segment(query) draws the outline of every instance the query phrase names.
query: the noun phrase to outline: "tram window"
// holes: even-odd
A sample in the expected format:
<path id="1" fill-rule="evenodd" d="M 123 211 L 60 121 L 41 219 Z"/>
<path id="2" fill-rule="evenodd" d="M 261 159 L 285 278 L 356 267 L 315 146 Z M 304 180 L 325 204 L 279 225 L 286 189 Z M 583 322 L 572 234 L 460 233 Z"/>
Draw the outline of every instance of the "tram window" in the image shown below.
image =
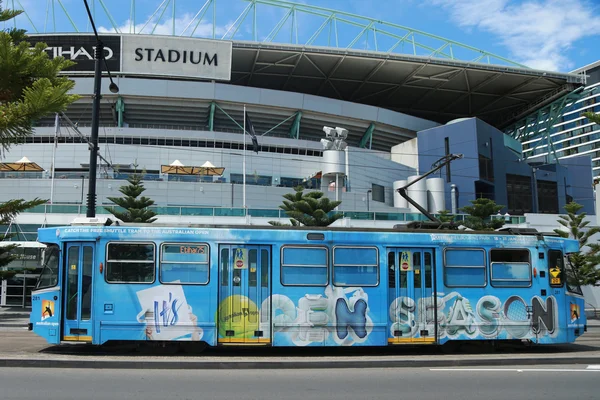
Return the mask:
<path id="1" fill-rule="evenodd" d="M 550 282 L 550 286 L 556 288 L 563 287 L 564 263 L 563 255 L 561 251 L 555 250 L 548 250 L 548 268 L 549 272 L 548 275 Z"/>
<path id="2" fill-rule="evenodd" d="M 328 259 L 327 248 L 323 247 L 309 247 L 307 246 L 299 247 L 286 246 L 282 248 L 281 277 L 281 284 L 291 286 L 296 285 L 319 286 L 326 286 L 328 282 Z"/>
<path id="3" fill-rule="evenodd" d="M 414 270 L 413 279 L 413 287 L 416 288 L 421 288 L 421 252 L 413 252 L 413 272 Z"/>
<path id="4" fill-rule="evenodd" d="M 527 249 L 493 249 L 490 251 L 491 267 L 491 285 L 495 287 L 531 287 L 531 273 L 530 254 Z"/>
<path id="5" fill-rule="evenodd" d="M 394 252 L 389 252 L 388 255 L 388 284 L 389 288 L 395 288 L 396 284 L 395 279 L 395 273 L 396 267 L 395 263 L 396 257 L 396 253 Z"/>
<path id="6" fill-rule="evenodd" d="M 263 249 L 262 251 L 261 249 L 261 287 L 269 287 L 269 255 L 267 250 Z"/>
<path id="7" fill-rule="evenodd" d="M 333 250 L 333 277 L 334 285 L 339 286 L 353 286 L 357 285 L 364 286 L 377 286 L 379 282 L 378 248 L 374 247 L 354 247 L 336 246 Z"/>
<path id="8" fill-rule="evenodd" d="M 221 286 L 228 286 L 229 284 L 229 249 L 225 248 L 221 250 L 221 258 L 220 256 L 221 264 Z"/>
<path id="9" fill-rule="evenodd" d="M 579 281 L 577 273 L 569 258 L 567 256 L 565 272 L 567 289 L 569 292 L 581 295 L 583 295 L 581 287 L 579 285 Z"/>
<path id="10" fill-rule="evenodd" d="M 525 249 L 492 249 L 490 252 L 490 262 L 509 262 L 530 263 L 530 254 L 529 250 Z"/>
<path id="11" fill-rule="evenodd" d="M 432 254 L 429 252 L 425 252 L 424 255 L 425 284 L 425 288 L 430 289 L 432 288 Z"/>
<path id="12" fill-rule="evenodd" d="M 509 263 L 491 262 L 491 285 L 495 287 L 531 287 L 531 267 L 529 263 Z"/>
<path id="13" fill-rule="evenodd" d="M 249 279 L 248 283 L 249 287 L 256 287 L 257 285 L 257 267 L 258 255 L 257 250 L 253 249 L 252 249 L 248 251 L 249 269 Z"/>
<path id="14" fill-rule="evenodd" d="M 483 249 L 465 249 L 447 248 L 444 252 L 444 281 L 446 286 L 451 287 L 485 287 L 487 282 L 486 269 L 485 253 Z"/>
<path id="15" fill-rule="evenodd" d="M 58 283 L 58 277 L 59 257 L 59 253 L 58 246 L 53 245 L 44 250 L 44 256 L 43 269 L 39 279 L 36 286 L 36 289 L 40 289 L 50 287 L 55 287 Z"/>
<path id="16" fill-rule="evenodd" d="M 107 250 L 107 260 L 106 281 L 110 283 L 150 283 L 155 281 L 155 247 L 154 243 L 121 243 L 109 243 Z"/>
<path id="17" fill-rule="evenodd" d="M 209 246 L 206 244 L 190 243 L 166 243 L 161 245 L 160 280 L 163 283 L 206 284 L 209 282 Z"/>

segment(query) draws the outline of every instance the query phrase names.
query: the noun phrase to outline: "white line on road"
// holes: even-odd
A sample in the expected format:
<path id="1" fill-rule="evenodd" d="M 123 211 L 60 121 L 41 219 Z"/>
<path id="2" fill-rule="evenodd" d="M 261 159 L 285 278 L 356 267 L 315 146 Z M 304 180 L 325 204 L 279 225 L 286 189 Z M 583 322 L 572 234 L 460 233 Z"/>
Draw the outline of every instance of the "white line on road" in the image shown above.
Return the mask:
<path id="1" fill-rule="evenodd" d="M 482 369 L 474 368 L 431 368 L 430 371 L 440 371 L 475 372 L 537 372 L 600 372 L 600 366 L 593 366 L 597 368 L 575 369 L 538 369 L 534 368 L 528 369 L 519 369 L 515 368 L 511 369 L 495 368 L 480 368 Z"/>
<path id="2" fill-rule="evenodd" d="M 590 365 L 586 368 L 589 370 L 600 370 L 600 365 Z"/>

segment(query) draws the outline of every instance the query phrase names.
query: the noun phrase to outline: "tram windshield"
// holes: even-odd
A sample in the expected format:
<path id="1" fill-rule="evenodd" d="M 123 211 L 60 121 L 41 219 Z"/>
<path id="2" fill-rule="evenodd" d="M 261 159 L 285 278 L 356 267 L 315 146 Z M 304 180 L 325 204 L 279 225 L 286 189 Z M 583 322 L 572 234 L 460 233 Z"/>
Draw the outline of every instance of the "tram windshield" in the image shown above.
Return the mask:
<path id="1" fill-rule="evenodd" d="M 57 245 L 51 245 L 46 248 L 44 252 L 43 265 L 42 263 L 43 269 L 35 289 L 37 289 L 56 286 L 58 282 L 59 262 L 59 250 Z"/>
<path id="2" fill-rule="evenodd" d="M 579 276 L 572 262 L 572 257 L 576 254 L 567 254 L 565 257 L 565 267 L 566 287 L 569 292 L 582 295 L 582 290 L 579 284 Z"/>

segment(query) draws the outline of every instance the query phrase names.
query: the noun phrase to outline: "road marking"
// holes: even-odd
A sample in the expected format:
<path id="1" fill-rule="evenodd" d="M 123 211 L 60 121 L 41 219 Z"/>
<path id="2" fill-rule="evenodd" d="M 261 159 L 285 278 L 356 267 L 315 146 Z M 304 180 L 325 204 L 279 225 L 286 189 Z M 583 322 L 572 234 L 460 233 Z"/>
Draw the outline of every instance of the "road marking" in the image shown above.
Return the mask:
<path id="1" fill-rule="evenodd" d="M 438 368 L 431 368 L 430 371 L 444 371 L 467 372 L 516 372 L 520 373 L 527 372 L 600 372 L 600 365 L 595 366 L 589 366 L 585 369 L 542 369 L 538 368 L 524 369 L 511 368 L 513 369 L 501 368 Z"/>

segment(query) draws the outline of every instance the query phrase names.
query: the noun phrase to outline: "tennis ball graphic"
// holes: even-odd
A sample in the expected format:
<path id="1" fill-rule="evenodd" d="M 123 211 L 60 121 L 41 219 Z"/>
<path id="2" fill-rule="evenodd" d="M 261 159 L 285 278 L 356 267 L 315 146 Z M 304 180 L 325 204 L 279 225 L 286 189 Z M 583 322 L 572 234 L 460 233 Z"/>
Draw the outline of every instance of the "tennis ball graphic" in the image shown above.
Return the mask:
<path id="1" fill-rule="evenodd" d="M 258 330 L 259 324 L 259 313 L 256 304 L 246 296 L 238 295 L 233 295 L 224 299 L 219 305 L 217 313 L 217 319 L 219 322 L 219 327 L 218 332 L 220 337 L 225 338 L 234 338 L 238 339 L 243 338 L 254 338 L 254 333 Z M 227 336 L 225 332 L 229 330 L 235 331 L 233 336 Z"/>

